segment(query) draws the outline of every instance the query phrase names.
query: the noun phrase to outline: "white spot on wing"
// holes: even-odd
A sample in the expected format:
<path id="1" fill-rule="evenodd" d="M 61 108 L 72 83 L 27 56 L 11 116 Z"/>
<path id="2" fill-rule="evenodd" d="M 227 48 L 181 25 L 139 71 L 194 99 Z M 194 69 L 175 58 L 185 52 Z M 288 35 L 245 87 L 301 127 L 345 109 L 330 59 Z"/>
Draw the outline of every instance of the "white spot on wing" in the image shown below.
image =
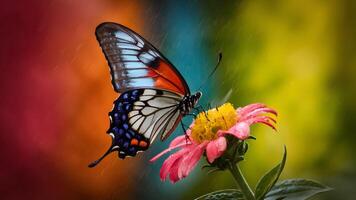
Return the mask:
<path id="1" fill-rule="evenodd" d="M 138 116 L 135 116 L 131 118 L 130 117 L 129 123 L 132 125 L 140 118 L 144 119 L 142 118 L 144 117 L 140 115 L 136 115 Z"/>
<path id="2" fill-rule="evenodd" d="M 162 107 L 160 108 L 170 106 L 177 104 L 179 104 L 179 101 L 175 100 L 176 99 L 167 98 L 163 96 L 161 97 L 157 97 L 149 101 L 148 102 L 149 105 L 156 107 Z"/>
<path id="3" fill-rule="evenodd" d="M 116 32 L 115 36 L 120 39 L 130 42 L 133 42 L 134 44 L 135 41 L 132 37 L 128 35 L 128 34 L 121 31 L 117 32 Z"/>
<path id="4" fill-rule="evenodd" d="M 156 91 L 154 90 L 149 89 L 145 89 L 143 95 L 156 95 Z"/>
<path id="5" fill-rule="evenodd" d="M 142 46 L 144 44 L 143 40 L 137 36 L 135 34 L 135 38 L 139 44 L 140 43 Z"/>
<path id="6" fill-rule="evenodd" d="M 144 136 L 147 138 L 151 138 L 152 132 L 154 126 L 152 126 L 154 125 L 150 126 L 148 130 L 144 133 Z M 153 142 L 153 140 L 150 141 Z"/>
<path id="7" fill-rule="evenodd" d="M 138 132 L 142 133 L 146 132 L 150 125 L 151 126 L 153 123 L 152 118 L 153 120 L 153 115 L 150 115 L 146 117 L 145 120 L 142 124 L 140 128 L 140 131 Z"/>
<path id="8" fill-rule="evenodd" d="M 140 43 L 140 42 L 136 45 L 139 46 L 141 48 L 143 48 L 143 43 Z"/>
<path id="9" fill-rule="evenodd" d="M 144 107 L 142 106 L 135 106 L 134 105 L 133 110 L 140 110 Z"/>
<path id="10" fill-rule="evenodd" d="M 137 57 L 137 56 L 126 55 L 122 55 L 121 58 L 123 61 L 139 61 Z"/>
<path id="11" fill-rule="evenodd" d="M 130 77 L 137 77 L 146 76 L 147 74 L 147 70 L 145 69 L 140 69 L 136 70 L 132 69 L 133 70 L 127 70 L 129 78 Z"/>
<path id="12" fill-rule="evenodd" d="M 153 98 L 153 96 L 140 96 L 140 100 L 142 101 L 146 101 Z"/>
<path id="13" fill-rule="evenodd" d="M 144 59 L 149 62 L 153 61 L 153 60 L 156 58 L 151 55 L 147 53 L 143 53 L 139 55 L 139 58 L 140 60 Z"/>
<path id="14" fill-rule="evenodd" d="M 153 135 L 151 135 L 151 140 L 153 141 L 157 136 L 158 135 L 163 134 L 163 128 L 164 128 L 166 123 L 168 123 L 167 121 L 169 116 L 173 110 L 174 108 L 166 108 L 168 109 L 164 109 L 158 110 L 160 111 L 155 114 L 158 116 L 154 126 L 152 127 L 154 127 L 152 131 Z"/>
<path id="15" fill-rule="evenodd" d="M 141 62 L 129 62 L 131 63 L 127 63 L 126 66 L 128 69 L 141 68 L 147 68 L 147 66 Z"/>
<path id="16" fill-rule="evenodd" d="M 132 127 L 134 130 L 138 130 L 139 127 L 142 122 L 143 122 L 144 118 L 143 117 L 139 119 L 132 125 Z"/>
<path id="17" fill-rule="evenodd" d="M 138 52 L 134 50 L 130 49 L 125 49 L 121 50 L 121 53 L 124 54 L 138 55 Z"/>
<path id="18" fill-rule="evenodd" d="M 164 133 L 163 132 L 161 138 L 165 138 L 166 136 L 173 127 L 178 118 L 180 113 L 178 112 L 180 111 L 176 111 L 172 118 L 171 117 L 170 121 L 167 122 L 168 124 L 166 129 Z"/>
<path id="19" fill-rule="evenodd" d="M 134 105 L 139 106 L 145 106 L 145 104 L 144 103 L 140 101 L 136 101 L 134 104 Z"/>
<path id="20" fill-rule="evenodd" d="M 129 85 L 135 87 L 153 87 L 154 85 L 153 79 L 151 78 L 140 78 L 138 79 L 130 79 L 129 81 Z M 148 99 L 152 98 L 150 95 Z M 140 99 L 142 100 L 141 97 Z"/>
<path id="21" fill-rule="evenodd" d="M 136 115 L 140 113 L 137 111 L 132 111 L 130 112 L 129 112 L 128 116 L 131 117 Z"/>
<path id="22" fill-rule="evenodd" d="M 127 49 L 131 49 L 140 50 L 141 48 L 135 45 L 131 44 L 124 43 L 120 42 L 118 42 L 117 45 L 119 48 Z"/>
<path id="23" fill-rule="evenodd" d="M 157 57 L 160 57 L 155 51 L 149 50 L 148 53 Z"/>
<path id="24" fill-rule="evenodd" d="M 165 96 L 177 99 L 179 102 L 183 97 L 183 95 L 171 92 L 165 91 L 163 91 L 163 95 L 161 96 Z"/>
<path id="25" fill-rule="evenodd" d="M 151 114 L 156 111 L 158 110 L 152 107 L 144 107 L 141 111 L 143 115 L 147 115 L 146 116 Z"/>

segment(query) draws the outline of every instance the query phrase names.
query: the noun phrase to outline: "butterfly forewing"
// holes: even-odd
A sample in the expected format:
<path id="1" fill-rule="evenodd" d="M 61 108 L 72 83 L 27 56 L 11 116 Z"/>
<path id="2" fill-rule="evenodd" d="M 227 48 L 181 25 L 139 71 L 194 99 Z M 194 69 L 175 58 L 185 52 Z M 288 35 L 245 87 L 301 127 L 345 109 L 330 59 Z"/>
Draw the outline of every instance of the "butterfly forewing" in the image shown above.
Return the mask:
<path id="1" fill-rule="evenodd" d="M 111 70 L 112 82 L 115 91 L 121 93 L 131 89 L 144 88 L 154 88 L 168 90 L 184 95 L 190 93 L 189 89 L 184 79 L 173 65 L 152 45 L 136 33 L 128 28 L 116 23 L 103 23 L 97 27 L 96 32 L 97 38 L 108 61 Z"/>

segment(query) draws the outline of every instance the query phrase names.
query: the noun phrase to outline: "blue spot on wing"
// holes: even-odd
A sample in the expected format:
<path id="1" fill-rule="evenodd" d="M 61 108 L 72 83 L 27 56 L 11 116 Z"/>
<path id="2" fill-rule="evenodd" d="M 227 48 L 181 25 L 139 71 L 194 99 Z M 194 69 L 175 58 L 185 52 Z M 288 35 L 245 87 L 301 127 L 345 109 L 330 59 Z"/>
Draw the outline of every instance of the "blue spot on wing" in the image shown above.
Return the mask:
<path id="1" fill-rule="evenodd" d="M 110 119 L 111 117 L 110 123 L 110 127 L 106 133 L 111 133 L 114 135 L 112 147 L 119 147 L 114 149 L 119 152 L 119 157 L 123 159 L 127 156 L 135 156 L 138 151 L 143 151 L 147 149 L 148 145 L 144 147 L 138 145 L 141 141 L 145 142 L 149 145 L 149 139 L 131 129 L 130 125 L 128 122 L 128 114 L 133 108 L 133 103 L 139 100 L 139 96 L 143 93 L 144 89 L 138 89 L 134 90 L 131 90 L 121 94 L 118 99 L 114 102 L 114 106 L 113 110 L 109 113 Z M 133 140 L 137 140 L 137 143 L 130 142 Z"/>

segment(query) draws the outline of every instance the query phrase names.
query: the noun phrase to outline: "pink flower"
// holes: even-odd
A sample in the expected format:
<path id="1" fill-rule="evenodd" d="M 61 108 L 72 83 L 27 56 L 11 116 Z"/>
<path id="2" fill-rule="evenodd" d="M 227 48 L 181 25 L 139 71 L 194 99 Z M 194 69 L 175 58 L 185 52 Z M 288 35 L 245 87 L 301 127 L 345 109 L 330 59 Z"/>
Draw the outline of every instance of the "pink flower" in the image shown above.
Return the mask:
<path id="1" fill-rule="evenodd" d="M 241 140 L 247 139 L 250 135 L 250 125 L 257 123 L 262 123 L 269 126 L 274 129 L 276 121 L 271 117 L 265 114 L 271 113 L 273 116 L 277 116 L 277 112 L 273 109 L 269 108 L 262 104 L 252 104 L 235 110 L 229 102 L 215 109 L 209 110 L 204 113 L 200 113 L 187 131 L 185 135 L 176 137 L 170 144 L 168 148 L 154 157 L 149 161 L 154 162 L 159 158 L 174 149 L 179 149 L 178 151 L 170 155 L 164 162 L 160 171 L 160 177 L 163 182 L 168 176 L 172 183 L 174 183 L 186 177 L 198 163 L 198 162 L 205 152 L 208 160 L 211 164 L 216 159 L 223 155 L 223 154 L 227 148 L 227 142 L 224 136 L 228 134 L 232 135 Z"/>

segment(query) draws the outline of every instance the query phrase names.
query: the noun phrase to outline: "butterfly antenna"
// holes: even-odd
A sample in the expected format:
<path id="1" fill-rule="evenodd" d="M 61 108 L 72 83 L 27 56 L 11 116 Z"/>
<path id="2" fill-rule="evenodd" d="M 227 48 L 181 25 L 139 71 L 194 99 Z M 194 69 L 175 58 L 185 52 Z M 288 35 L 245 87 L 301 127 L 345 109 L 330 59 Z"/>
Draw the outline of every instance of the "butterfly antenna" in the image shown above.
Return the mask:
<path id="1" fill-rule="evenodd" d="M 214 74 L 218 67 L 222 59 L 222 53 L 220 52 L 219 54 L 218 61 L 215 67 L 212 72 L 211 72 L 207 78 L 201 85 L 198 90 L 200 90 L 203 85 L 206 84 L 206 83 L 209 79 Z"/>
<path id="2" fill-rule="evenodd" d="M 98 164 L 99 164 L 101 160 L 103 160 L 106 156 L 112 152 L 112 146 L 110 146 L 110 147 L 100 158 L 95 161 L 94 161 L 88 165 L 89 168 L 93 168 L 94 167 Z"/>

